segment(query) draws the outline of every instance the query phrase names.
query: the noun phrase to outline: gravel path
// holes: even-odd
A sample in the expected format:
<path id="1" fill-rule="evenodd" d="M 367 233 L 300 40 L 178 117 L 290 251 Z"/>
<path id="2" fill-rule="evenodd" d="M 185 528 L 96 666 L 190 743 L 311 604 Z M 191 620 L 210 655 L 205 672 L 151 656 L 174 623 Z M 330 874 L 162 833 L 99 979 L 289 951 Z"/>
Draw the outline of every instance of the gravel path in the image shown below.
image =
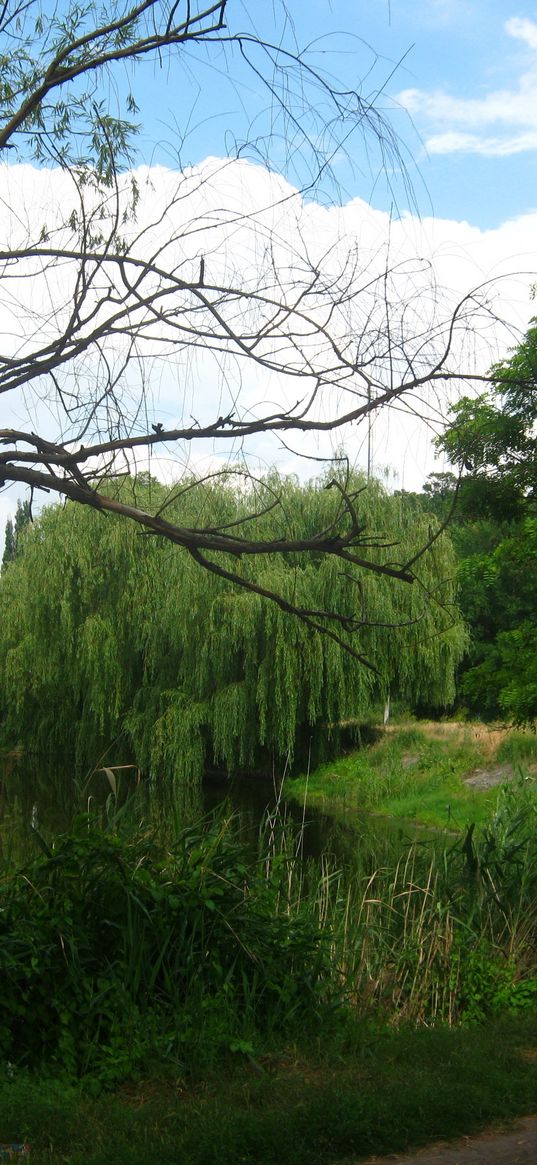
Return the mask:
<path id="1" fill-rule="evenodd" d="M 465 1137 L 455 1142 L 439 1143 L 434 1146 L 430 1146 L 410 1155 L 393 1154 L 388 1157 L 370 1157 L 362 1165 L 537 1165 L 537 1116 L 531 1116 L 519 1121 L 508 1131 L 488 1131 L 476 1137 Z"/>

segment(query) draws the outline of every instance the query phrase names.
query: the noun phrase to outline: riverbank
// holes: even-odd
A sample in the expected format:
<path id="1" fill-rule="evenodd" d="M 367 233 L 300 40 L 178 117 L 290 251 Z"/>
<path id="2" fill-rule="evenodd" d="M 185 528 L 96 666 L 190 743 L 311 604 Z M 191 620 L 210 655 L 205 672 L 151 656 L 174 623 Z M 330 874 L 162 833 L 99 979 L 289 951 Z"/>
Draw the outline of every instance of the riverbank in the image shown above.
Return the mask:
<path id="1" fill-rule="evenodd" d="M 328 848 L 320 860 L 302 859 L 303 842 L 288 817 L 269 818 L 255 854 L 237 815 L 220 812 L 194 825 L 167 824 L 165 834 L 121 808 L 104 826 L 87 816 L 67 836 L 46 840 L 35 833 L 36 855 L 1 878 L 5 986 L 0 1017 L 0 1143 L 30 1143 L 34 1165 L 235 1165 L 343 1165 L 468 1133 L 537 1110 L 537 843 L 533 781 L 535 736 L 485 732 L 476 726 L 400 725 L 369 746 L 325 768 L 341 814 L 348 851 L 339 863 Z M 445 845 L 411 844 L 405 833 L 382 836 L 349 826 L 346 804 L 367 794 L 371 811 L 386 814 L 388 807 L 416 804 L 438 805 L 452 789 L 451 829 L 462 811 L 457 790 L 472 808 L 494 797 L 496 811 L 485 828 L 464 828 Z M 307 783 L 315 793 L 317 773 Z"/>
<path id="2" fill-rule="evenodd" d="M 469 824 L 484 825 L 494 813 L 502 784 L 523 779 L 530 788 L 534 780 L 537 790 L 537 737 L 535 733 L 472 723 L 438 722 L 401 722 L 379 734 L 376 740 L 310 772 L 286 781 L 283 792 L 287 799 L 318 808 L 340 820 L 350 820 L 364 810 L 402 821 L 449 831 L 459 831 Z"/>
<path id="3" fill-rule="evenodd" d="M 256 1050 L 255 1058 L 240 1051 L 230 1052 L 218 1070 L 201 1077 L 154 1073 L 151 1078 L 135 1079 L 97 1097 L 58 1078 L 35 1080 L 21 1072 L 0 1073 L 0 1141 L 28 1141 L 33 1165 L 178 1165 L 235 1165 L 239 1162 L 260 1165 L 324 1165 L 367 1159 L 474 1132 L 531 1112 L 537 1098 L 537 1013 L 525 1011 L 524 1016 L 505 1016 L 478 1029 L 392 1030 L 350 1024 L 303 1043 Z"/>

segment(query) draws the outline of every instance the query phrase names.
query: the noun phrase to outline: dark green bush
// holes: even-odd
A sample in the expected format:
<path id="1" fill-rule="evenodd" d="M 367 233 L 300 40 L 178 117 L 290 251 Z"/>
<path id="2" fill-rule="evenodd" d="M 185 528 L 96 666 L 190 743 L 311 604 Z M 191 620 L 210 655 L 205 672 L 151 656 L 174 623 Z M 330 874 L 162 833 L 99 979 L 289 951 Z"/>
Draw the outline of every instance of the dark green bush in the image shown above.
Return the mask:
<path id="1" fill-rule="evenodd" d="M 12 1062 L 37 1068 L 53 1064 L 72 1077 L 91 1074 L 104 1081 L 121 1078 L 151 1057 L 192 1057 L 193 1051 L 243 1040 L 253 1032 L 284 1025 L 315 1007 L 323 994 L 327 962 L 319 931 L 299 909 L 290 910 L 285 893 L 285 856 L 267 864 L 248 859 L 226 821 L 219 820 L 183 831 L 172 848 L 163 853 L 151 835 L 128 840 L 94 830 L 85 819 L 73 831 L 21 869 L 5 875 L 0 885 L 0 1056 Z"/>

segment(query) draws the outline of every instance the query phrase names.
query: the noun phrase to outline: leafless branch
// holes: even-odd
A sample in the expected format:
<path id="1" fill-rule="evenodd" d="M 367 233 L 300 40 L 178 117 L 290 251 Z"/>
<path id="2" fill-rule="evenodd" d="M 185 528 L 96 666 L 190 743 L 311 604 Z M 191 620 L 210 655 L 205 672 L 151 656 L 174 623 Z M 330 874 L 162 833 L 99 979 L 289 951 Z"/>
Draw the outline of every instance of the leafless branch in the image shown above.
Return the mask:
<path id="1" fill-rule="evenodd" d="M 35 138 L 59 167 L 57 206 L 48 225 L 12 206 L 8 240 L 0 250 L 0 315 L 3 326 L 0 387 L 8 414 L 0 431 L 0 485 L 15 483 L 132 520 L 142 529 L 188 551 L 200 566 L 275 603 L 313 629 L 342 643 L 362 663 L 375 670 L 347 638 L 365 624 L 360 615 L 303 608 L 253 582 L 238 569 L 242 559 L 269 555 L 326 554 L 351 567 L 412 584 L 417 554 L 407 563 L 383 561 L 390 547 L 380 531 L 368 530 L 360 517 L 359 496 L 337 477 L 329 483 L 336 496 L 332 522 L 306 539 L 289 538 L 283 517 L 281 538 L 262 540 L 248 537 L 248 521 L 278 509 L 279 498 L 221 526 L 198 529 L 167 520 L 168 502 L 151 513 L 110 494 L 109 480 L 158 454 L 180 457 L 205 443 L 227 449 L 231 466 L 262 438 L 341 435 L 393 405 L 421 411 L 427 394 L 461 379 L 460 350 L 478 312 L 487 312 L 486 291 L 474 290 L 445 310 L 428 281 L 428 262 L 392 257 L 389 241 L 371 244 L 365 253 L 348 237 L 308 239 L 302 193 L 281 182 L 253 203 L 241 200 L 237 176 L 250 164 L 238 160 L 196 167 L 177 175 L 175 189 L 152 190 L 150 173 L 122 172 L 129 149 L 129 128 L 97 100 L 100 77 L 122 62 L 183 52 L 187 44 L 236 48 L 284 121 L 291 142 L 308 141 L 316 160 L 313 185 L 351 130 L 373 134 L 387 158 L 397 155 L 398 141 L 374 101 L 331 82 L 297 50 L 227 27 L 228 1 L 192 4 L 177 0 L 144 0 L 131 6 L 111 1 L 109 20 L 89 26 L 85 9 L 80 29 L 66 6 L 65 29 L 57 21 L 41 39 L 39 59 L 32 61 L 25 50 L 15 57 L 12 92 L 0 104 L 0 151 Z M 97 160 L 74 163 L 69 99 L 86 102 Z M 0 3 L 0 37 L 11 40 L 15 19 L 24 22 L 33 5 Z M 289 99 L 289 71 L 323 97 L 317 110 Z M 315 154 L 315 132 L 325 101 L 329 147 Z M 158 385 L 167 382 L 167 412 L 160 418 Z M 60 133 L 54 120 L 63 101 L 66 121 Z M 180 487 L 173 487 L 169 499 L 180 503 Z M 466 378 L 487 379 L 468 369 Z"/>

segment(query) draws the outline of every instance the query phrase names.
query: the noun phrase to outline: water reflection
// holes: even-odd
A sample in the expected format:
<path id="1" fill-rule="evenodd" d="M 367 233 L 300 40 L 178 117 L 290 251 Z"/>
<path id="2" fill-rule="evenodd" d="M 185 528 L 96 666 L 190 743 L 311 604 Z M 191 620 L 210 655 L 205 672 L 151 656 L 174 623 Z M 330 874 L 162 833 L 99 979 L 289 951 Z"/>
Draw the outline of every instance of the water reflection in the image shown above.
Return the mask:
<path id="1" fill-rule="evenodd" d="M 281 779 L 271 779 L 257 775 L 227 778 L 219 774 L 208 774 L 198 798 L 178 801 L 169 785 L 159 788 L 142 780 L 131 766 L 111 771 L 99 769 L 80 782 L 62 773 L 34 768 L 25 760 L 13 757 L 5 767 L 0 787 L 0 861 L 3 865 L 22 862 L 35 853 L 37 831 L 47 843 L 60 834 L 69 831 L 76 817 L 88 812 L 96 825 L 117 824 L 124 820 L 133 828 L 153 827 L 165 834 L 188 819 L 196 819 L 225 805 L 235 814 L 240 835 L 255 851 L 271 848 L 271 831 L 287 827 L 297 857 L 309 859 L 329 858 L 334 865 L 352 865 L 359 849 L 362 860 L 368 853 L 375 865 L 389 861 L 394 852 L 417 842 L 427 848 L 439 842 L 445 844 L 445 834 L 419 828 L 415 823 L 395 821 L 366 811 L 338 809 L 337 817 L 314 807 L 304 807 L 293 801 L 283 802 Z"/>
<path id="2" fill-rule="evenodd" d="M 393 855 L 394 847 L 399 850 L 416 843 L 425 847 L 438 844 L 445 845 L 446 836 L 443 831 L 425 829 L 416 823 L 397 820 L 354 808 L 346 810 L 339 808 L 337 817 L 315 806 L 303 806 L 293 800 L 283 801 L 281 783 L 270 778 L 242 776 L 228 779 L 212 774 L 205 782 L 203 792 L 204 809 L 208 811 L 217 807 L 226 799 L 232 809 L 238 813 L 244 835 L 255 845 L 268 816 L 277 815 L 286 819 L 297 840 L 298 856 L 316 859 L 331 856 L 336 864 L 352 864 L 358 848 L 369 850 L 378 862 Z"/>

